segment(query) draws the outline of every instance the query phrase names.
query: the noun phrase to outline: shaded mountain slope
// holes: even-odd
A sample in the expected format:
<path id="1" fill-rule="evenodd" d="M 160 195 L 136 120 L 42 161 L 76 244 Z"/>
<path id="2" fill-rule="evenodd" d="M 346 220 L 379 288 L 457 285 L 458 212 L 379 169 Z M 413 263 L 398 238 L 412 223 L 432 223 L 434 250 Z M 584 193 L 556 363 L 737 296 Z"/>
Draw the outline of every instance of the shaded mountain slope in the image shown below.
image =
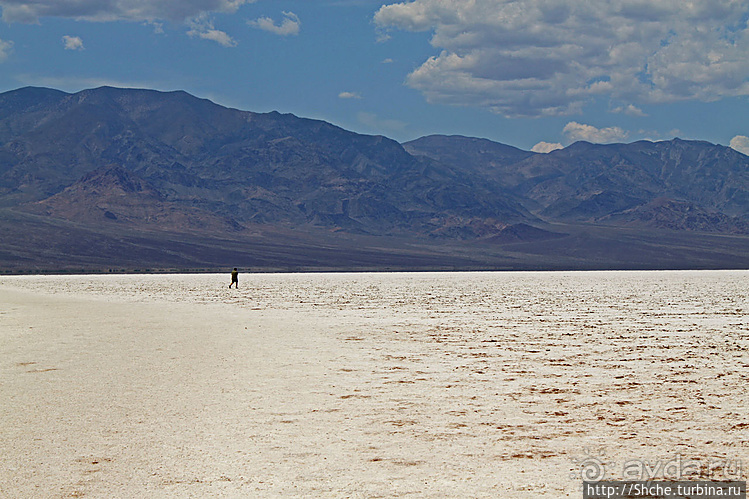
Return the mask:
<path id="1" fill-rule="evenodd" d="M 164 93 L 144 90 L 124 90 L 105 87 L 69 95 L 38 89 L 22 89 L 4 97 L 6 101 L 29 103 L 26 94 L 39 95 L 39 105 L 16 106 L 15 113 L 4 113 L 0 126 L 8 131 L 0 148 L 0 202 L 4 207 L 43 200 L 60 192 L 92 171 L 106 165 L 116 165 L 148 182 L 166 201 L 205 210 L 241 223 L 280 223 L 294 226 L 307 224 L 364 233 L 427 232 L 439 229 L 448 215 L 510 222 L 533 219 L 519 204 L 496 195 L 474 176 L 465 176 L 440 163 L 409 155 L 399 143 L 383 137 L 358 135 L 329 124 L 276 113 L 260 114 L 228 109 L 181 92 Z"/>
<path id="2" fill-rule="evenodd" d="M 107 225 L 115 227 L 124 225 L 144 229 L 175 232 L 196 232 L 218 233 L 243 230 L 241 226 L 233 220 L 197 208 L 168 201 L 148 183 L 136 175 L 118 167 L 106 167 L 92 171 L 62 191 L 44 200 L 23 205 L 25 211 L 95 226 Z"/>
<path id="3" fill-rule="evenodd" d="M 640 223 L 683 230 L 705 230 L 711 232 L 745 232 L 749 214 L 749 157 L 729 148 L 704 142 L 675 139 L 671 141 L 655 142 L 642 141 L 629 144 L 598 145 L 580 142 L 548 154 L 507 154 L 507 149 L 487 146 L 486 141 L 457 137 L 438 137 L 424 138 L 405 144 L 408 151 L 447 163 L 453 167 L 477 172 L 487 180 L 501 184 L 503 194 L 519 201 L 527 208 L 547 221 L 628 224 L 637 219 Z M 669 199 L 673 206 L 684 205 L 705 213 L 706 217 L 699 223 L 684 222 L 681 210 L 661 210 L 658 217 L 646 215 L 655 201 Z"/>

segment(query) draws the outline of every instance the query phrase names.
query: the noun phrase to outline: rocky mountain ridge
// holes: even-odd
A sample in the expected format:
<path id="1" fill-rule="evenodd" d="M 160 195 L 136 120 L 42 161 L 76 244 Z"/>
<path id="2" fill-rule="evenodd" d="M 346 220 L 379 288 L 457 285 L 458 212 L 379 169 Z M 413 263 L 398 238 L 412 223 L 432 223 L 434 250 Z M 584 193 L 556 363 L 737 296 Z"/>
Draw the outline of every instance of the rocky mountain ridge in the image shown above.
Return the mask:
<path id="1" fill-rule="evenodd" d="M 120 167 L 132 177 L 148 183 L 173 208 L 199 208 L 236 223 L 279 223 L 291 226 L 312 225 L 363 233 L 384 234 L 408 231 L 439 230 L 444 218 L 464 217 L 516 222 L 529 218 L 522 206 L 505 200 L 472 177 L 462 176 L 443 164 L 410 155 L 396 142 L 386 138 L 359 135 L 323 122 L 274 113 L 262 114 L 227 109 L 178 91 L 170 93 L 102 88 L 70 95 L 39 89 L 24 89 L 0 97 L 0 141 L 0 205 L 11 206 L 41 202 L 51 206 L 71 199 L 53 196 L 77 182 L 94 182 L 85 176 L 100 168 Z M 53 212 L 71 211 L 59 206 Z M 40 94 L 34 100 L 27 94 Z"/>
<path id="2" fill-rule="evenodd" d="M 516 199 L 536 215 L 547 221 L 637 225 L 725 233 L 746 233 L 749 220 L 749 157 L 729 148 L 704 142 L 675 139 L 670 141 L 599 145 L 581 142 L 547 154 L 536 154 L 508 151 L 507 147 L 470 138 L 431 136 L 404 144 L 406 149 L 413 154 L 426 156 L 453 166 L 466 165 L 488 180 L 501 184 L 504 193 Z M 692 223 L 682 215 L 684 211 L 705 214 L 699 222 Z M 681 206 L 680 210 L 665 210 L 665 200 L 672 206 Z"/>
<path id="3" fill-rule="evenodd" d="M 694 234 L 730 235 L 729 266 L 744 265 L 746 236 L 749 233 L 749 157 L 713 143 L 676 141 L 597 145 L 580 142 L 549 154 L 538 154 L 483 139 L 431 135 L 402 145 L 383 136 L 360 135 L 319 120 L 303 119 L 289 114 L 236 111 L 184 93 L 102 87 L 73 94 L 33 87 L 0 94 L 0 224 L 8 229 L 0 250 L 9 268 L 52 256 L 66 262 L 69 253 L 84 254 L 74 241 L 61 244 L 59 231 L 82 232 L 108 241 L 129 234 L 135 256 L 118 254 L 114 260 L 141 261 L 137 254 L 142 245 L 159 247 L 164 238 L 195 253 L 176 260 L 216 265 L 224 260 L 206 256 L 212 239 L 242 248 L 248 241 L 292 245 L 282 252 L 287 261 L 308 261 L 297 256 L 321 248 L 333 255 L 338 248 L 364 248 L 352 262 L 379 261 L 378 253 L 394 255 L 394 261 L 440 262 L 459 268 L 616 267 L 623 256 L 585 258 L 590 248 L 623 232 L 635 242 L 668 232 L 682 247 Z M 47 232 L 48 249 L 30 246 L 18 220 Z M 715 255 L 694 257 L 695 262 L 683 265 L 720 267 L 722 248 L 706 251 Z M 324 267 L 336 268 L 336 257 L 326 256 Z M 688 242 L 682 261 L 693 262 Z M 664 267 L 648 256 L 641 264 Z M 104 247 L 120 247 L 120 242 L 102 243 Z M 639 267 L 636 257 L 624 266 Z"/>

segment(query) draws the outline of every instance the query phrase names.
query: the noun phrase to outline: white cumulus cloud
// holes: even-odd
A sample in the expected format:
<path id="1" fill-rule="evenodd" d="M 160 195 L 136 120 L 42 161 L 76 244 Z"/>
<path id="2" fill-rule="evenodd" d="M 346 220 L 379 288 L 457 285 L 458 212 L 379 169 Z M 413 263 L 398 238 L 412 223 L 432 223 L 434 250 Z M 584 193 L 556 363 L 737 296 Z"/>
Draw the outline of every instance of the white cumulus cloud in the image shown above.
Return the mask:
<path id="1" fill-rule="evenodd" d="M 237 44 L 233 38 L 223 31 L 219 30 L 214 27 L 213 22 L 208 19 L 206 15 L 202 15 L 190 21 L 190 30 L 187 32 L 189 36 L 214 41 L 225 47 L 235 47 Z"/>
<path id="2" fill-rule="evenodd" d="M 613 127 L 597 128 L 593 126 L 585 124 L 581 124 L 573 121 L 568 123 L 563 129 L 563 133 L 572 141 L 585 141 L 595 143 L 609 143 L 618 142 L 626 139 L 629 133 L 619 127 Z"/>
<path id="3" fill-rule="evenodd" d="M 9 55 L 13 47 L 13 41 L 7 41 L 0 39 L 0 63 L 5 61 Z"/>
<path id="4" fill-rule="evenodd" d="M 82 39 L 79 37 L 66 35 L 62 37 L 65 50 L 84 50 L 84 45 Z"/>
<path id="5" fill-rule="evenodd" d="M 280 36 L 298 35 L 301 28 L 301 22 L 298 16 L 292 12 L 283 12 L 284 17 L 283 21 L 278 24 L 272 19 L 268 17 L 262 17 L 247 22 L 251 26 Z"/>
<path id="6" fill-rule="evenodd" d="M 656 103 L 690 99 L 713 100 L 724 97 L 749 95 L 749 3 L 741 0 L 622 0 L 593 2 L 577 0 L 414 0 L 383 5 L 374 17 L 378 30 L 395 29 L 432 32 L 431 43 L 438 51 L 407 77 L 408 85 L 421 91 L 430 102 L 483 107 L 507 116 L 557 115 L 578 112 L 593 98 L 599 96 L 632 103 L 633 109 L 625 108 L 621 112 L 635 112 L 637 103 Z"/>
<path id="7" fill-rule="evenodd" d="M 216 12 L 233 13 L 243 4 L 252 3 L 256 0 L 190 0 L 182 1 L 172 0 L 168 1 L 158 0 L 0 0 L 0 8 L 2 8 L 2 18 L 5 22 L 34 23 L 42 17 L 59 17 L 93 21 L 152 21 L 160 19 L 164 20 L 185 21 L 205 13 Z"/>
<path id="8" fill-rule="evenodd" d="M 154 21 L 144 21 L 143 25 L 152 27 L 154 34 L 163 34 L 165 33 L 164 28 L 164 24 L 160 22 Z"/>
<path id="9" fill-rule="evenodd" d="M 338 97 L 342 99 L 362 99 L 361 95 L 355 92 L 349 92 L 346 91 L 339 93 Z"/>
<path id="10" fill-rule="evenodd" d="M 614 113 L 618 113 L 625 114 L 631 116 L 641 117 L 645 117 L 648 115 L 644 111 L 636 106 L 629 104 L 630 105 L 617 107 L 611 110 Z"/>
<path id="11" fill-rule="evenodd" d="M 741 135 L 738 135 L 731 139 L 730 143 L 730 147 L 735 150 L 744 154 L 749 155 L 749 137 Z"/>
<path id="12" fill-rule="evenodd" d="M 563 148 L 562 144 L 558 143 L 550 143 L 542 141 L 532 147 L 531 150 L 532 152 L 541 153 L 548 153 Z"/>

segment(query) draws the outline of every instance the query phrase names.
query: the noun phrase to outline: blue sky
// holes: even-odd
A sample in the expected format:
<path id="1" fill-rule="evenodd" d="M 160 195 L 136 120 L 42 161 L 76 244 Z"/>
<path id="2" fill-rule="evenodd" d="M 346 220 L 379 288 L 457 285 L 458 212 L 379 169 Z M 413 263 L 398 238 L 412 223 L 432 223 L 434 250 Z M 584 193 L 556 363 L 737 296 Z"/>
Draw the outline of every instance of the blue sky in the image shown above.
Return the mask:
<path id="1" fill-rule="evenodd" d="M 419 0 L 403 2 L 360 0 L 0 0 L 0 92 L 30 85 L 50 87 L 70 92 L 104 85 L 186 91 L 230 107 L 259 112 L 275 110 L 328 121 L 355 132 L 386 135 L 402 142 L 433 133 L 475 136 L 542 152 L 581 140 L 604 143 L 680 138 L 705 140 L 749 152 L 749 2 L 739 0 L 615 0 L 596 2 L 580 0 Z"/>

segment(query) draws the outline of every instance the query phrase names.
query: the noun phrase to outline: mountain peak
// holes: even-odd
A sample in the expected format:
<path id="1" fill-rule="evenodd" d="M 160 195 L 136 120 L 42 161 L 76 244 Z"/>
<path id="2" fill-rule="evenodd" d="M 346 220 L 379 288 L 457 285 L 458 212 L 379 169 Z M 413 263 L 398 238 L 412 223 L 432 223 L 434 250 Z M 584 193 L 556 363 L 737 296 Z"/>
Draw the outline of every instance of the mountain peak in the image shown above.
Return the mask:
<path id="1" fill-rule="evenodd" d="M 27 112 L 29 109 L 42 108 L 53 103 L 58 101 L 68 95 L 64 92 L 42 87 L 33 87 L 29 86 L 6 92 L 0 94 L 0 119 L 14 114 Z"/>

